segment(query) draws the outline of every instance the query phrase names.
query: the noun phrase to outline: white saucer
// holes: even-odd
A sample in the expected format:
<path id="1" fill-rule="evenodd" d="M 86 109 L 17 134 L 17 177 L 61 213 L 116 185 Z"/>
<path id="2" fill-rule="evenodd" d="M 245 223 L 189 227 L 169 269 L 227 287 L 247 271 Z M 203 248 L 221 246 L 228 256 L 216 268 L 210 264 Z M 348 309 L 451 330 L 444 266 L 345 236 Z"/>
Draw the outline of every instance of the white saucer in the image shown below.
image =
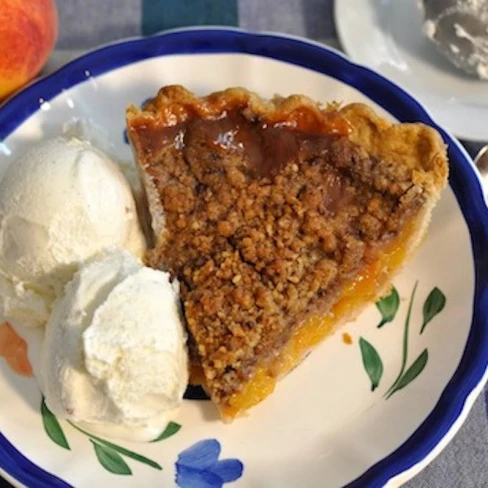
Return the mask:
<path id="1" fill-rule="evenodd" d="M 416 0 L 340 0 L 335 2 L 335 20 L 342 46 L 354 61 L 369 66 L 411 92 L 427 107 L 436 121 L 461 139 L 488 141 L 488 82 L 475 79 L 458 70 L 442 57 L 423 35 L 421 29 L 422 13 Z"/>

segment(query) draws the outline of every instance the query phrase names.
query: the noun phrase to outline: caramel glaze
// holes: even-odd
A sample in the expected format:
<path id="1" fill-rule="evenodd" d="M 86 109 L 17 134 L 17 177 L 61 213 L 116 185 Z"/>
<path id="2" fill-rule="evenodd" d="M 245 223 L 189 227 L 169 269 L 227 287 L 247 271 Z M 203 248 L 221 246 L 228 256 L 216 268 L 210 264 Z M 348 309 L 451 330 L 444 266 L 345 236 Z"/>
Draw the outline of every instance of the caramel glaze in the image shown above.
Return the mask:
<path id="1" fill-rule="evenodd" d="M 287 162 L 296 157 L 300 151 L 318 154 L 322 151 L 326 151 L 332 137 L 347 136 L 350 130 L 349 123 L 335 112 L 318 114 L 303 107 L 287 114 L 287 120 L 263 120 L 245 117 L 245 108 L 239 107 L 224 111 L 211 118 L 204 119 L 189 109 L 183 112 L 179 106 L 178 116 L 171 117 L 167 112 L 165 117 L 176 122 L 173 126 L 162 126 L 153 120 L 141 121 L 136 128 L 132 125 L 131 129 L 137 131 L 147 157 L 156 154 L 170 145 L 183 151 L 190 145 L 192 140 L 206 141 L 207 146 L 219 153 L 228 151 L 241 152 L 250 170 L 260 177 L 270 176 L 282 169 Z"/>

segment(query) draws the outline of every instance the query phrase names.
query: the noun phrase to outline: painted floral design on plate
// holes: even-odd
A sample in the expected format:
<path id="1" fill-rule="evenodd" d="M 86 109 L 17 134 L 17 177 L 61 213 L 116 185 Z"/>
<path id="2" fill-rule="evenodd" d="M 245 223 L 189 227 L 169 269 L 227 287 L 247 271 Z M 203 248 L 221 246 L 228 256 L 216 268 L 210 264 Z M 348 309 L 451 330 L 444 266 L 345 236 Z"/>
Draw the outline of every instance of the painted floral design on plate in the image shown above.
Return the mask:
<path id="1" fill-rule="evenodd" d="M 219 488 L 240 478 L 244 471 L 244 464 L 238 459 L 219 459 L 221 452 L 221 443 L 216 439 L 208 439 L 197 442 L 181 452 L 175 462 L 175 484 L 181 488 Z M 69 428 L 83 435 L 91 445 L 96 459 L 105 470 L 115 475 L 132 476 L 138 463 L 162 472 L 164 468 L 159 463 L 124 447 L 92 434 L 71 422 L 67 421 Z M 409 344 L 411 332 L 411 316 L 414 305 L 418 282 L 416 282 L 411 292 L 403 332 L 401 363 L 399 372 L 392 384 L 383 394 L 384 398 L 388 399 L 414 381 L 426 367 L 429 359 L 428 348 L 423 349 L 414 361 L 409 364 Z M 28 359 L 26 343 L 7 321 L 0 325 L 0 354 L 14 372 L 23 377 L 33 377 L 33 371 Z M 360 336 L 359 346 L 364 369 L 369 379 L 372 392 L 379 387 L 385 370 L 380 354 L 372 343 Z M 71 450 L 69 439 L 69 431 L 66 432 L 61 423 L 49 409 L 43 398 L 40 409 L 44 430 L 53 443 L 65 450 Z M 421 336 L 432 321 L 446 306 L 446 297 L 439 288 L 434 287 L 424 301 L 422 310 L 423 318 L 417 334 Z M 401 302 L 398 290 L 393 286 L 390 294 L 377 301 L 376 306 L 381 315 L 381 319 L 377 325 L 380 329 L 395 321 Z M 178 433 L 183 426 L 171 421 L 165 430 L 153 443 L 165 441 Z M 193 398 L 193 393 L 186 393 L 185 398 Z M 197 391 L 196 399 L 204 399 Z M 353 342 L 348 335 L 347 345 Z"/>
<path id="2" fill-rule="evenodd" d="M 241 477 L 244 469 L 242 462 L 237 459 L 229 459 L 219 460 L 221 449 L 220 443 L 215 439 L 209 439 L 198 442 L 189 448 L 180 453 L 176 462 L 176 485 L 182 488 L 220 488 L 226 483 L 232 482 Z"/>
<path id="3" fill-rule="evenodd" d="M 412 309 L 414 304 L 418 282 L 416 282 L 411 293 L 404 328 L 402 350 L 402 360 L 400 370 L 392 384 L 384 394 L 385 399 L 389 399 L 393 395 L 407 386 L 419 376 L 428 363 L 428 348 L 424 349 L 407 368 L 408 361 L 410 326 Z M 371 392 L 378 388 L 385 369 L 380 355 L 375 347 L 361 336 L 359 343 L 363 365 L 371 383 Z M 430 322 L 445 308 L 446 298 L 440 288 L 434 287 L 425 300 L 423 306 L 423 321 L 419 330 L 419 335 L 423 334 Z M 382 317 L 377 327 L 381 328 L 386 324 L 394 321 L 400 306 L 400 296 L 396 288 L 392 287 L 390 294 L 379 300 L 376 305 Z"/>

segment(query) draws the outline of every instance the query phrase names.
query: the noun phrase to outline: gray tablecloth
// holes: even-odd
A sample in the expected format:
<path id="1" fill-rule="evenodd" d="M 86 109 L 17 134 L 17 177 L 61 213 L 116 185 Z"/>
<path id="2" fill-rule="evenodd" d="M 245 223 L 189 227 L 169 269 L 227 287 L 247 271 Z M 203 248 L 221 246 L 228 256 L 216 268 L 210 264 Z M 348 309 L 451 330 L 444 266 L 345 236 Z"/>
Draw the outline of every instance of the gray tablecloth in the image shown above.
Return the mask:
<path id="1" fill-rule="evenodd" d="M 253 30 L 278 31 L 306 37 L 339 47 L 333 20 L 333 0 L 58 0 L 60 19 L 60 34 L 56 50 L 49 61 L 46 71 L 51 71 L 88 48 L 92 48 L 99 44 L 129 36 L 150 34 L 163 29 L 195 24 L 217 24 L 236 25 Z M 428 488 L 488 487 L 488 429 L 484 394 L 477 401 L 467 421 L 450 444 L 431 465 L 405 486 L 409 487 Z"/>

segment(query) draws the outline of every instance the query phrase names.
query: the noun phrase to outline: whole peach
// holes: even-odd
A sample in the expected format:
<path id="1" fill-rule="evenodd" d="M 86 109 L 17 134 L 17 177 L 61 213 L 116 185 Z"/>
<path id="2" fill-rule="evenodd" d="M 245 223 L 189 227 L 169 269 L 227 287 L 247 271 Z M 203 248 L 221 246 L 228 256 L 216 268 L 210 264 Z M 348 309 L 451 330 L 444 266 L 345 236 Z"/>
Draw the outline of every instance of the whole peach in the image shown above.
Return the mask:
<path id="1" fill-rule="evenodd" d="M 54 0 L 0 0 L 0 100 L 15 91 L 36 76 L 45 64 L 54 46 L 58 31 L 58 16 Z"/>

